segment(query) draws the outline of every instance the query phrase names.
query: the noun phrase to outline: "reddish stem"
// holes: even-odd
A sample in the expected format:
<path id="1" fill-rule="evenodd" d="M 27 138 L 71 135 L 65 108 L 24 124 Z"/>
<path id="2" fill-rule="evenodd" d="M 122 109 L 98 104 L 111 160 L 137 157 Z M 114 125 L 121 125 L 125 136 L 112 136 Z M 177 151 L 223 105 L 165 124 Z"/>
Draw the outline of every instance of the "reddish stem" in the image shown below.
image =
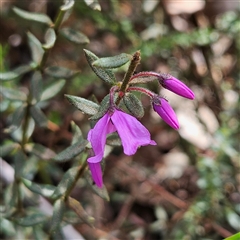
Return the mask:
<path id="1" fill-rule="evenodd" d="M 145 94 L 146 95 L 147 95 L 151 98 L 153 98 L 156 94 L 149 90 L 145 88 L 141 87 L 129 87 L 127 90 L 128 92 L 133 91 L 137 91 Z"/>

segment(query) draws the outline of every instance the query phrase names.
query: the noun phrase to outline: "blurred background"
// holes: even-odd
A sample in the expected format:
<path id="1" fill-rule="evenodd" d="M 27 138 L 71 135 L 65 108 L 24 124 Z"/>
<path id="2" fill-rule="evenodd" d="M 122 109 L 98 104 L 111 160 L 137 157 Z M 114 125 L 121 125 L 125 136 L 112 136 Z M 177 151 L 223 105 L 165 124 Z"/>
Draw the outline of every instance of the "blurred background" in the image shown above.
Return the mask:
<path id="1" fill-rule="evenodd" d="M 100 57 L 113 56 L 123 52 L 131 54 L 140 49 L 142 60 L 136 71 L 152 71 L 169 73 L 181 80 L 194 91 L 196 98 L 192 101 L 177 96 L 166 90 L 162 91 L 156 84 L 152 83 L 148 85 L 152 91 L 159 92 L 168 99 L 176 112 L 181 127 L 179 131 L 173 130 L 153 112 L 149 99 L 141 96 L 145 111 L 145 115 L 141 121 L 150 130 L 153 140 L 157 141 L 157 146 L 147 146 L 140 148 L 134 156 L 124 156 L 121 147 L 108 147 L 109 153 L 105 160 L 104 182 L 110 197 L 109 203 L 96 195 L 85 185 L 84 180 L 80 180 L 71 195 L 81 202 L 84 208 L 96 221 L 94 229 L 85 224 L 73 225 L 85 239 L 185 240 L 206 239 L 220 240 L 240 231 L 240 202 L 239 115 L 240 63 L 239 59 L 240 41 L 240 1 L 168 0 L 162 1 L 152 0 L 132 1 L 102 0 L 89 6 L 82 0 L 77 0 L 70 16 L 63 24 L 83 32 L 90 40 L 90 44 L 80 45 L 72 43 L 60 36 L 48 57 L 47 66 L 62 66 L 81 72 L 76 76 L 68 79 L 66 85 L 44 110 L 48 118 L 60 128 L 54 131 L 38 127 L 33 131 L 32 140 L 58 152 L 69 146 L 73 137 L 69 129 L 72 120 L 79 125 L 85 136 L 90 128 L 88 116 L 77 110 L 66 101 L 63 94 L 69 94 L 86 98 L 91 98 L 93 94 L 100 102 L 109 90 L 109 86 L 101 81 L 91 70 L 84 56 L 83 48 L 90 50 Z M 62 1 L 15 1 L 1 1 L 0 41 L 1 45 L 0 67 L 2 72 L 8 71 L 31 61 L 31 54 L 27 43 L 26 32 L 31 31 L 42 43 L 45 30 L 44 26 L 21 19 L 12 10 L 13 5 L 30 12 L 46 13 L 53 20 Z M 39 169 L 33 181 L 40 183 L 57 185 L 65 171 L 71 166 L 67 164 L 46 163 Z M 25 74 L 20 80 L 9 83 L 1 83 L 1 85 L 20 89 L 28 87 L 30 74 Z M 12 108 L 5 109 L 1 107 L 1 121 L 0 126 L 2 130 L 7 127 L 7 118 Z M 121 80 L 127 68 L 123 66 L 116 72 L 117 80 Z M 8 141 L 10 135 L 2 133 L 0 139 L 1 143 Z M 4 239 L 14 237 L 5 233 L 0 237 Z M 11 166 L 13 160 L 9 157 L 5 159 Z"/>

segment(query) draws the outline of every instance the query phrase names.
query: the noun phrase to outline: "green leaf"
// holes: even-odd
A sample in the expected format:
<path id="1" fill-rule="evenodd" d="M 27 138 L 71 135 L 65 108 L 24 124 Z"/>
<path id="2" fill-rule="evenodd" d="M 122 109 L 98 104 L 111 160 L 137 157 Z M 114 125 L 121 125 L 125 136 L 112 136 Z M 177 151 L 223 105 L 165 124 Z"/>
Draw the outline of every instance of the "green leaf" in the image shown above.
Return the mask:
<path id="1" fill-rule="evenodd" d="M 227 218 L 228 222 L 230 225 L 232 227 L 238 231 L 240 230 L 240 226 L 239 222 L 240 224 L 240 219 L 239 215 L 231 210 L 227 213 Z"/>
<path id="2" fill-rule="evenodd" d="M 35 71 L 31 79 L 30 86 L 31 101 L 32 104 L 35 104 L 40 101 L 42 92 L 42 75 L 40 71 Z"/>
<path id="3" fill-rule="evenodd" d="M 40 64 L 41 61 L 44 53 L 44 50 L 43 50 L 41 42 L 30 32 L 27 33 L 30 48 L 31 50 L 32 58 L 35 63 Z"/>
<path id="4" fill-rule="evenodd" d="M 13 7 L 13 11 L 19 16 L 27 20 L 34 21 L 46 24 L 50 26 L 54 25 L 53 24 L 52 20 L 46 15 L 44 14 L 34 13 L 23 10 L 16 7 Z"/>
<path id="5" fill-rule="evenodd" d="M 26 156 L 21 149 L 18 149 L 18 150 L 14 157 L 15 172 L 15 176 L 18 177 L 22 177 L 22 173 L 25 166 L 25 164 L 27 160 Z"/>
<path id="6" fill-rule="evenodd" d="M 89 40 L 87 36 L 80 32 L 70 28 L 62 28 L 60 31 L 60 32 L 62 35 L 63 36 L 68 40 L 74 43 L 79 44 L 84 44 L 89 43 Z"/>
<path id="7" fill-rule="evenodd" d="M 99 68 L 92 65 L 92 64 L 94 61 L 99 59 L 96 55 L 91 52 L 91 51 L 84 49 L 85 55 L 90 66 L 97 76 L 101 79 L 107 82 L 107 83 L 114 84 L 116 81 L 116 79 L 114 74 L 112 70 L 108 69 Z"/>
<path id="8" fill-rule="evenodd" d="M 12 114 L 12 118 L 11 125 L 8 129 L 5 130 L 5 132 L 11 132 L 15 131 L 18 127 L 20 127 L 21 124 L 25 116 L 26 112 L 26 104 L 23 104 L 23 105 L 16 109 L 16 111 Z"/>
<path id="9" fill-rule="evenodd" d="M 0 80 L 5 81 L 11 80 L 15 79 L 28 72 L 32 70 L 33 68 L 33 66 L 29 65 L 22 65 L 11 71 L 7 72 L 0 73 Z"/>
<path id="10" fill-rule="evenodd" d="M 91 115 L 95 115 L 97 113 L 99 109 L 99 105 L 91 101 L 84 98 L 79 97 L 65 94 L 65 96 L 69 102 L 73 105 L 79 110 L 84 113 Z"/>
<path id="11" fill-rule="evenodd" d="M 19 77 L 19 74 L 18 74 L 13 71 L 9 71 L 11 72 L 4 72 L 2 73 L 1 71 L 0 76 L 0 80 L 11 80 L 16 78 Z"/>
<path id="12" fill-rule="evenodd" d="M 94 10 L 101 11 L 101 7 L 98 1 L 99 0 L 84 0 L 87 5 Z"/>
<path id="13" fill-rule="evenodd" d="M 8 99 L 12 100 L 21 101 L 25 101 L 27 100 L 27 96 L 24 92 L 13 89 L 2 87 L 4 86 L 1 86 L 0 91 L 1 94 Z"/>
<path id="14" fill-rule="evenodd" d="M 93 222 L 94 224 L 95 219 L 87 214 L 83 208 L 80 202 L 79 202 L 75 199 L 71 197 L 68 197 L 67 203 L 70 208 L 74 210 L 74 211 L 82 220 L 84 222 L 90 226 L 93 227 Z"/>
<path id="15" fill-rule="evenodd" d="M 9 238 L 7 239 L 11 239 L 8 237 L 16 236 L 16 229 L 13 222 L 8 220 L 8 219 L 3 218 L 3 216 L 1 212 L 2 217 L 1 215 L 1 235 L 7 237 Z"/>
<path id="16" fill-rule="evenodd" d="M 10 183 L 7 187 L 4 193 L 4 202 L 8 212 L 9 211 L 11 210 L 11 209 L 16 207 L 18 196 L 18 187 L 19 187 L 16 182 L 12 182 L 14 183 Z"/>
<path id="17" fill-rule="evenodd" d="M 52 66 L 50 67 L 49 67 L 45 69 L 45 73 L 50 76 L 56 78 L 65 78 L 67 79 L 72 77 L 78 74 L 79 73 L 78 71 L 74 71 L 67 68 L 56 66 Z"/>
<path id="18" fill-rule="evenodd" d="M 100 105 L 98 112 L 91 117 L 90 119 L 93 120 L 97 120 L 101 118 L 108 110 L 110 105 L 110 94 L 109 94 L 105 96 Z"/>
<path id="19" fill-rule="evenodd" d="M 11 142 L 9 143 L 5 143 L 4 145 L 0 146 L 0 157 L 4 157 L 10 154 L 11 152 L 19 147 L 19 144 Z"/>
<path id="20" fill-rule="evenodd" d="M 41 127 L 47 127 L 48 125 L 48 120 L 44 113 L 41 110 L 38 106 L 34 105 L 35 106 L 30 107 L 30 112 L 33 119 L 35 120 L 36 124 L 40 126 Z"/>
<path id="21" fill-rule="evenodd" d="M 79 170 L 81 166 L 76 166 L 78 167 L 73 167 L 71 168 L 63 175 L 62 179 L 56 188 L 52 196 L 51 197 L 52 199 L 56 199 L 60 197 L 65 194 L 67 190 L 71 187 L 75 180 L 76 176 L 77 175 Z"/>
<path id="22" fill-rule="evenodd" d="M 31 117 L 27 120 L 29 123 L 27 127 L 26 133 L 25 135 L 27 141 L 29 138 L 32 134 L 34 130 L 35 124 L 34 120 Z M 17 130 L 11 133 L 12 139 L 13 137 L 16 141 L 21 142 L 22 140 L 23 135 L 23 131 L 22 126 L 23 128 L 22 124 Z"/>
<path id="23" fill-rule="evenodd" d="M 36 213 L 32 214 L 32 215 L 21 218 L 15 219 L 16 223 L 19 225 L 27 227 L 29 226 L 33 226 L 37 224 L 39 224 L 45 222 L 46 222 L 47 218 L 47 216 L 41 213 Z"/>
<path id="24" fill-rule="evenodd" d="M 224 239 L 225 240 L 239 240 L 240 238 L 240 232 L 237 233 L 231 236 Z"/>
<path id="25" fill-rule="evenodd" d="M 66 80 L 62 79 L 55 81 L 51 83 L 47 86 L 46 87 L 43 91 L 41 97 L 41 101 L 45 101 L 48 100 L 53 97 L 57 95 L 61 90 L 65 84 L 66 82 Z"/>
<path id="26" fill-rule="evenodd" d="M 124 103 L 127 108 L 131 114 L 137 118 L 142 118 L 144 115 L 144 110 L 141 102 L 134 94 L 130 93 L 126 93 L 123 98 Z"/>
<path id="27" fill-rule="evenodd" d="M 81 129 L 76 125 L 74 121 L 71 121 L 71 129 L 73 133 L 73 136 L 71 145 L 75 144 L 76 142 L 84 140 L 84 138 L 83 138 Z"/>
<path id="28" fill-rule="evenodd" d="M 47 148 L 40 144 L 34 144 L 36 143 L 32 144 L 30 143 L 25 145 L 25 150 L 30 153 L 32 153 L 38 157 L 39 158 L 45 160 L 49 160 L 53 158 L 56 154 L 51 149 Z"/>
<path id="29" fill-rule="evenodd" d="M 22 171 L 22 175 L 21 176 L 28 179 L 32 179 L 38 171 L 39 169 L 39 163 L 38 165 L 39 160 L 36 156 L 32 155 L 30 156 L 28 156 L 28 158 L 26 162 Z M 33 196 L 33 198 L 36 198 L 36 196 Z"/>
<path id="30" fill-rule="evenodd" d="M 34 240 L 40 240 L 47 239 L 47 236 L 43 230 L 44 229 L 40 226 L 42 225 L 38 226 L 33 226 L 33 234 Z"/>
<path id="31" fill-rule="evenodd" d="M 56 39 L 56 34 L 53 28 L 49 28 L 46 32 L 44 39 L 45 39 L 45 44 L 44 44 L 41 46 L 45 49 L 50 49 L 54 46 Z"/>
<path id="32" fill-rule="evenodd" d="M 92 65 L 96 67 L 107 68 L 116 68 L 120 67 L 128 62 L 132 59 L 132 55 L 126 54 L 127 53 L 123 53 L 121 54 L 116 56 L 110 57 L 100 58 L 92 63 Z"/>
<path id="33" fill-rule="evenodd" d="M 67 11 L 71 9 L 74 5 L 75 1 L 73 0 L 65 0 L 64 3 L 65 4 L 61 6 L 60 9 L 62 11 Z"/>
<path id="34" fill-rule="evenodd" d="M 72 159 L 78 155 L 85 150 L 85 148 L 88 143 L 88 141 L 86 140 L 80 140 L 67 148 L 58 154 L 52 159 L 59 162 L 64 162 L 68 161 Z"/>
<path id="35" fill-rule="evenodd" d="M 23 183 L 27 188 L 33 192 L 41 195 L 45 197 L 51 197 L 54 192 L 56 188 L 56 187 L 51 185 L 45 184 L 37 184 L 27 179 L 23 178 L 21 178 L 21 179 Z"/>
<path id="36" fill-rule="evenodd" d="M 51 224 L 50 233 L 53 234 L 57 229 L 60 225 L 63 218 L 63 216 L 65 209 L 65 204 L 64 199 L 59 199 L 55 201 L 53 209 L 53 214 Z"/>

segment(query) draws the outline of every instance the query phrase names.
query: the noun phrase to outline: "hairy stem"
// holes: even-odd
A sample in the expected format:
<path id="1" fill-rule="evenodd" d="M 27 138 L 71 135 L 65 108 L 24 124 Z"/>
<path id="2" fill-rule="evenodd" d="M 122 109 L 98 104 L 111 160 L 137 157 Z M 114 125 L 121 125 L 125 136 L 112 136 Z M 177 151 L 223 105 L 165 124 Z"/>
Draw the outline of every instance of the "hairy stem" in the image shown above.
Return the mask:
<path id="1" fill-rule="evenodd" d="M 67 11 L 64 11 L 60 9 L 59 9 L 58 13 L 54 22 L 53 28 L 54 28 L 56 35 L 58 35 L 58 32 L 61 24 L 63 20 L 64 16 L 66 12 Z M 43 69 L 46 63 L 49 56 L 50 50 L 53 48 L 48 48 L 50 49 L 45 49 L 42 59 L 42 60 L 39 67 L 42 72 L 43 70 Z"/>
<path id="2" fill-rule="evenodd" d="M 67 200 L 71 192 L 75 186 L 80 177 L 82 176 L 87 166 L 87 160 L 86 162 L 87 156 L 87 154 L 84 154 L 83 157 L 83 164 L 79 166 L 78 172 L 77 175 L 76 175 L 72 185 L 69 187 L 64 195 L 65 200 Z"/>
<path id="3" fill-rule="evenodd" d="M 138 52 L 135 52 L 130 63 L 128 70 L 125 75 L 121 86 L 120 89 L 120 93 L 125 93 L 128 86 L 128 84 L 131 78 L 135 71 L 137 66 L 140 62 L 141 58 L 140 55 L 140 51 L 136 51 Z M 122 95 L 119 95 L 116 101 L 116 105 L 118 105 L 119 104 L 121 99 L 124 95 L 125 94 L 120 94 Z"/>

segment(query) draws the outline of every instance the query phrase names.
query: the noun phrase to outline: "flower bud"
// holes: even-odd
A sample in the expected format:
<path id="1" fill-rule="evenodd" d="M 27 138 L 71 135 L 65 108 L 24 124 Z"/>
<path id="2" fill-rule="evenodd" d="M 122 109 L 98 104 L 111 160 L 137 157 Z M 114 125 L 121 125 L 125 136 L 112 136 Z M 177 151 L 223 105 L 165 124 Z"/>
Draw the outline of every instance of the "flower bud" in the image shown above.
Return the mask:
<path id="1" fill-rule="evenodd" d="M 161 73 L 159 75 L 159 81 L 162 86 L 163 87 L 183 97 L 190 99 L 194 99 L 195 97 L 195 96 L 192 90 L 188 87 L 182 82 L 169 74 L 165 74 Z"/>
<path id="2" fill-rule="evenodd" d="M 154 111 L 158 113 L 161 118 L 169 125 L 173 128 L 175 129 L 179 129 L 179 125 L 177 117 L 174 111 L 166 99 L 163 98 L 158 96 L 155 96 L 153 100 L 153 107 Z"/>

